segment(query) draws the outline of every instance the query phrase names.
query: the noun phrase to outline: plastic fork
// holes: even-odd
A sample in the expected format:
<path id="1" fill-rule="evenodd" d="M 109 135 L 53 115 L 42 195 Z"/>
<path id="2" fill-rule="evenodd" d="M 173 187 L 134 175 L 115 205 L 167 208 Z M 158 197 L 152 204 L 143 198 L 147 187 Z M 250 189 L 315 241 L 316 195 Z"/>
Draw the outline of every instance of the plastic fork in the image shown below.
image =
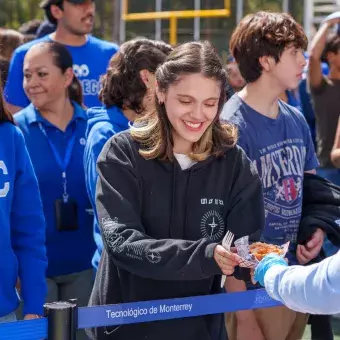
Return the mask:
<path id="1" fill-rule="evenodd" d="M 230 251 L 231 245 L 233 241 L 235 235 L 233 233 L 228 230 L 225 236 L 224 237 L 222 242 L 222 246 L 228 251 Z M 222 275 L 221 280 L 221 288 L 223 287 L 226 279 L 226 276 L 224 275 Z"/>

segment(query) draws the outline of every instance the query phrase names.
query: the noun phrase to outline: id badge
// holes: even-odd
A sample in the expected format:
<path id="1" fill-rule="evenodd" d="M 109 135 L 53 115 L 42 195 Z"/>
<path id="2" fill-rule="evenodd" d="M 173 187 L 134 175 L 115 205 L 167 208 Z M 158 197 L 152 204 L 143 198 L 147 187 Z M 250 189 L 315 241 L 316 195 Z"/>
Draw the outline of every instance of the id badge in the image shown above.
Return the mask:
<path id="1" fill-rule="evenodd" d="M 70 199 L 66 202 L 62 199 L 58 200 L 57 199 L 55 203 L 56 221 L 56 226 L 58 231 L 73 231 L 78 229 L 78 211 L 77 204 L 74 200 Z"/>

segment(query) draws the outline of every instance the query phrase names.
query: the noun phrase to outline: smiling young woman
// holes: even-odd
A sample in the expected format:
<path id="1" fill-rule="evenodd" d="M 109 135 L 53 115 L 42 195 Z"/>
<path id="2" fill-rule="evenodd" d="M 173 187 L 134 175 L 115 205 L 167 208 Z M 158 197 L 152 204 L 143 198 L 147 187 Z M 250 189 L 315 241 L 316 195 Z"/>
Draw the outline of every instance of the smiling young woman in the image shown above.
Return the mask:
<path id="1" fill-rule="evenodd" d="M 115 135 L 105 145 L 97 161 L 98 176 L 96 200 L 97 213 L 104 245 L 90 304 L 95 305 L 171 298 L 220 293 L 221 274 L 232 275 L 239 263 L 233 254 L 227 251 L 219 244 L 228 230 L 234 233 L 236 238 L 252 234 L 261 229 L 264 222 L 264 212 L 261 184 L 257 173 L 241 149 L 236 146 L 237 130 L 231 124 L 220 125 L 219 116 L 225 98 L 226 72 L 218 55 L 210 43 L 193 42 L 176 47 L 158 68 L 155 75 L 157 83 L 155 93 L 157 105 L 149 113 L 139 119 L 130 130 Z M 94 339 L 106 339 L 109 333 L 114 339 L 158 340 L 161 333 L 163 340 L 190 340 L 225 339 L 223 314 L 216 315 L 93 329 L 88 334 Z"/>
<path id="2" fill-rule="evenodd" d="M 223 149 L 233 147 L 237 139 L 237 130 L 234 125 L 226 123 L 222 125 L 218 115 L 225 101 L 225 91 L 220 91 L 226 87 L 226 75 L 224 70 L 218 67 L 220 60 L 211 46 L 207 43 L 190 43 L 183 45 L 172 54 L 172 59 L 160 66 L 156 74 L 157 82 L 157 92 L 156 111 L 138 118 L 131 132 L 132 137 L 141 144 L 140 154 L 147 159 L 154 159 L 159 158 L 173 160 L 174 153 L 185 154 L 193 160 L 198 161 L 205 160 L 210 154 L 219 155 L 223 154 Z M 201 52 L 203 56 L 198 63 L 197 54 Z"/>

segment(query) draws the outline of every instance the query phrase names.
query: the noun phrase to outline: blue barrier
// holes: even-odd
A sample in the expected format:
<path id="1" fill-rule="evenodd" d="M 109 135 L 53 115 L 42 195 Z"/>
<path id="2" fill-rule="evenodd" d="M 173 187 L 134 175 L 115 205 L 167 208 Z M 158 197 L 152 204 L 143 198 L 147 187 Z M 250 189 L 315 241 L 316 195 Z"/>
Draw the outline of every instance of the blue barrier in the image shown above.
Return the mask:
<path id="1" fill-rule="evenodd" d="M 270 298 L 264 289 L 250 291 L 225 294 L 218 294 L 203 296 L 150 301 L 93 307 L 89 307 L 79 308 L 78 315 L 78 328 L 87 328 L 146 322 L 161 320 L 190 317 L 236 311 L 239 310 L 247 310 L 259 308 L 266 308 L 280 305 L 280 303 Z"/>
<path id="2" fill-rule="evenodd" d="M 149 301 L 92 307 L 83 307 L 78 309 L 78 329 L 89 328 L 146 322 L 198 316 L 243 310 L 249 310 L 259 308 L 267 308 L 281 305 L 282 304 L 270 298 L 264 289 L 250 291 L 225 294 L 219 294 L 162 300 Z M 42 339 L 47 337 L 47 318 L 37 320 L 0 324 L 0 336 L 1 340 L 35 340 Z"/>
<path id="3" fill-rule="evenodd" d="M 0 324 L 0 340 L 38 340 L 47 338 L 47 321 L 46 317 L 41 319 L 30 320 L 24 321 L 20 321 Z"/>

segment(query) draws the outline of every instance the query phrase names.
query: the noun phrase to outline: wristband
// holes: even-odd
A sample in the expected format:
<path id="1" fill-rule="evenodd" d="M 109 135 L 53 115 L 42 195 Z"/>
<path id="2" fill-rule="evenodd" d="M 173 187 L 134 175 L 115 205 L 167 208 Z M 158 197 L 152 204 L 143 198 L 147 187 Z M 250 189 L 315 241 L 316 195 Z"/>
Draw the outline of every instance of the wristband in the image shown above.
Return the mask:
<path id="1" fill-rule="evenodd" d="M 274 266 L 278 265 L 287 267 L 288 265 L 286 261 L 283 258 L 276 254 L 267 254 L 269 255 L 265 256 L 263 260 L 257 265 L 254 276 L 255 281 L 259 282 L 263 287 L 264 285 L 264 280 L 267 270 Z"/>

